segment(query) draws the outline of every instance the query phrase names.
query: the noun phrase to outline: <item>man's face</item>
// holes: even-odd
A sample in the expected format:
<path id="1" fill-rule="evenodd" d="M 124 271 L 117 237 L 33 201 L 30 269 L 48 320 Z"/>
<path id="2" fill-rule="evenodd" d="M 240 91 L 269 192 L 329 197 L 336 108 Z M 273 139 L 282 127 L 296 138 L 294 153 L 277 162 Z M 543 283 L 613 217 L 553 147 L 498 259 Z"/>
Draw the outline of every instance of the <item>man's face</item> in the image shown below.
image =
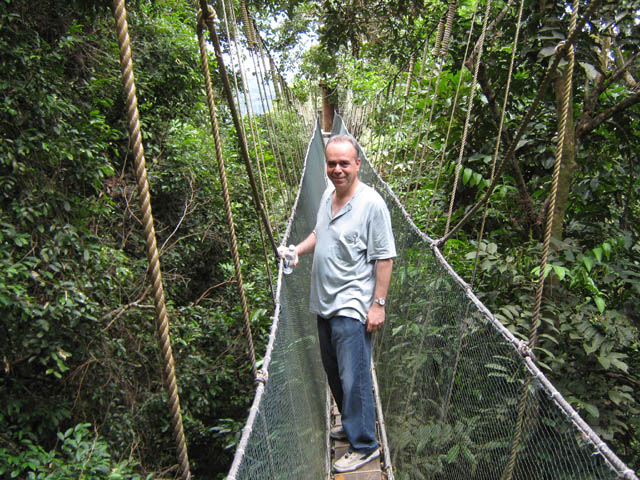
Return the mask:
<path id="1" fill-rule="evenodd" d="M 357 152 L 351 143 L 347 142 L 334 142 L 329 144 L 326 150 L 326 156 L 327 174 L 337 190 L 347 191 L 353 184 L 357 178 L 357 175 L 360 169 L 361 161 L 357 156 Z"/>

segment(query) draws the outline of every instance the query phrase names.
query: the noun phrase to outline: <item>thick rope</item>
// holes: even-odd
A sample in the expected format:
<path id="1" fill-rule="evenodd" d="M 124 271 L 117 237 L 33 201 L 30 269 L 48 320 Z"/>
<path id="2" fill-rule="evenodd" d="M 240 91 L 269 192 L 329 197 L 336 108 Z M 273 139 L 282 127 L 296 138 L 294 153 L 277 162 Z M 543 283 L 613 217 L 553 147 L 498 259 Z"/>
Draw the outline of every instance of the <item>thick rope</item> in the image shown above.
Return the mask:
<path id="1" fill-rule="evenodd" d="M 223 191 L 225 211 L 227 219 L 231 241 L 231 250 L 237 279 L 243 317 L 244 332 L 247 339 L 254 378 L 258 378 L 258 372 L 256 364 L 255 351 L 251 332 L 249 311 L 243 281 L 239 255 L 227 179 L 216 112 L 215 98 L 212 86 L 206 46 L 203 31 L 205 22 L 213 22 L 213 9 L 208 10 L 207 20 L 201 10 L 198 14 L 198 20 L 197 33 L 199 42 L 203 72 L 205 79 L 205 85 L 212 129 L 212 133 L 214 137 L 219 174 Z"/>
<path id="2" fill-rule="evenodd" d="M 567 123 L 569 112 L 569 103 L 571 96 L 574 61 L 574 49 L 571 44 L 568 51 L 568 63 L 564 75 L 564 88 L 562 94 L 562 103 L 552 184 L 550 195 L 551 199 L 547 214 L 545 234 L 540 266 L 540 272 L 537 287 L 535 308 L 529 338 L 528 350 L 533 351 L 537 342 L 537 330 L 539 321 L 548 255 L 556 200 L 565 139 L 567 132 Z M 502 478 L 504 480 L 511 480 L 515 466 L 527 405 L 528 393 L 533 377 L 528 373 L 522 392 L 510 458 Z M 570 24 L 570 32 L 575 31 L 578 6 L 578 0 L 574 0 L 573 11 Z"/>
<path id="3" fill-rule="evenodd" d="M 452 26 L 457 6 L 457 0 L 450 0 L 449 7 L 446 24 L 444 30 L 442 44 L 440 53 L 442 58 L 446 57 L 448 53 L 450 36 L 451 34 Z"/>
<path id="4" fill-rule="evenodd" d="M 140 207 L 143 213 L 143 222 L 145 234 L 147 256 L 151 275 L 156 315 L 156 327 L 163 360 L 163 376 L 168 393 L 171 413 L 171 419 L 181 472 L 181 479 L 189 480 L 191 475 L 181 413 L 175 368 L 169 334 L 169 321 L 165 301 L 160 264 L 150 200 L 150 195 L 140 125 L 131 48 L 124 0 L 114 0 L 114 9 L 120 52 L 123 85 L 126 95 L 130 139 L 134 152 Z"/>

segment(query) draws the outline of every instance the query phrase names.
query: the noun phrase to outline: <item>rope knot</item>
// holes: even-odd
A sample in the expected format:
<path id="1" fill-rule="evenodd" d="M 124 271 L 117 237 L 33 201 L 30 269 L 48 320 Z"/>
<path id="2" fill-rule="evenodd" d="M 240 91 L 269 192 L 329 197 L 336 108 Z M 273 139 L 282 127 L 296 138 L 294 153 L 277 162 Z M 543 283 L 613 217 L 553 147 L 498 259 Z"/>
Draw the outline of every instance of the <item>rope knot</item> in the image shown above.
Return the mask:
<path id="1" fill-rule="evenodd" d="M 524 357 L 529 357 L 535 361 L 536 359 L 532 349 L 530 347 L 528 342 L 523 340 L 520 340 L 518 344 L 518 352 Z"/>
<path id="2" fill-rule="evenodd" d="M 266 383 L 268 379 L 268 371 L 259 370 L 256 372 L 256 376 L 254 382 L 256 385 L 261 384 L 266 385 Z"/>
<path id="3" fill-rule="evenodd" d="M 562 40 L 564 41 L 559 42 L 557 46 L 555 47 L 554 54 L 557 55 L 558 55 L 565 46 L 567 42 L 565 41 L 567 40 Z M 565 54 L 566 56 L 566 51 Z"/>
<path id="4" fill-rule="evenodd" d="M 207 5 L 207 14 L 205 17 L 202 9 L 199 10 L 197 14 L 197 20 L 198 24 L 203 21 L 212 21 L 218 18 L 217 17 L 215 11 L 211 5 Z"/>

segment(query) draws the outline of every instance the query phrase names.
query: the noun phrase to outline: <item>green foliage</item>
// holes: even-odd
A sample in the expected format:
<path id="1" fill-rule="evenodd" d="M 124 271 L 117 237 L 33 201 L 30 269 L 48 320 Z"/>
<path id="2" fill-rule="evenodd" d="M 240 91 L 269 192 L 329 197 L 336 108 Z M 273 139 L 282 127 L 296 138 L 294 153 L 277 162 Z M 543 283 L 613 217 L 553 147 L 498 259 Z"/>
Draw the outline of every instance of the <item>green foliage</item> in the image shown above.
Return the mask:
<path id="1" fill-rule="evenodd" d="M 107 479 L 112 480 L 139 480 L 143 477 L 133 472 L 133 466 L 127 461 L 115 461 L 109 452 L 108 444 L 90 431 L 90 424 L 79 424 L 63 432 L 58 432 L 57 437 L 59 444 L 56 449 L 48 450 L 37 444 L 28 438 L 16 438 L 11 450 L 0 448 L 0 474 L 8 478 L 17 478 L 50 480 L 75 478 L 91 480 Z"/>
<path id="2" fill-rule="evenodd" d="M 4 100 L 0 109 L 0 318 L 0 453 L 1 475 L 19 478 L 133 478 L 175 470 L 176 460 L 148 284 L 145 249 L 128 138 L 116 39 L 110 5 L 55 1 L 38 10 L 21 0 L 0 4 L 4 74 L 0 89 Z M 229 262 L 225 220 L 203 94 L 198 51 L 192 30 L 196 12 L 178 1 L 144 2 L 127 5 L 147 164 L 185 424 L 193 473 L 217 477 L 227 471 L 233 445 L 245 417 L 253 389 L 233 274 L 224 264 Z M 262 265 L 259 231 L 242 165 L 232 153 L 236 148 L 232 130 L 222 121 L 225 153 L 233 179 L 234 208 L 255 325 L 256 347 L 261 352 L 269 319 L 262 309 L 271 302 Z"/>

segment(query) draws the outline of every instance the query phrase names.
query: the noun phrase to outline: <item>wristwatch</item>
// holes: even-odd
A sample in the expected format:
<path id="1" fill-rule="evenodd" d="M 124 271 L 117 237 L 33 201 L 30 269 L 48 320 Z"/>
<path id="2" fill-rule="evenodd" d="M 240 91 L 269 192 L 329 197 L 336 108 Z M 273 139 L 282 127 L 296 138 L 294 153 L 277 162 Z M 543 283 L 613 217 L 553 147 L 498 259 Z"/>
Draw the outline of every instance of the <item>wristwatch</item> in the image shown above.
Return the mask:
<path id="1" fill-rule="evenodd" d="M 385 298 L 375 298 L 375 300 L 373 300 L 381 306 L 384 307 L 386 303 L 386 302 Z"/>

